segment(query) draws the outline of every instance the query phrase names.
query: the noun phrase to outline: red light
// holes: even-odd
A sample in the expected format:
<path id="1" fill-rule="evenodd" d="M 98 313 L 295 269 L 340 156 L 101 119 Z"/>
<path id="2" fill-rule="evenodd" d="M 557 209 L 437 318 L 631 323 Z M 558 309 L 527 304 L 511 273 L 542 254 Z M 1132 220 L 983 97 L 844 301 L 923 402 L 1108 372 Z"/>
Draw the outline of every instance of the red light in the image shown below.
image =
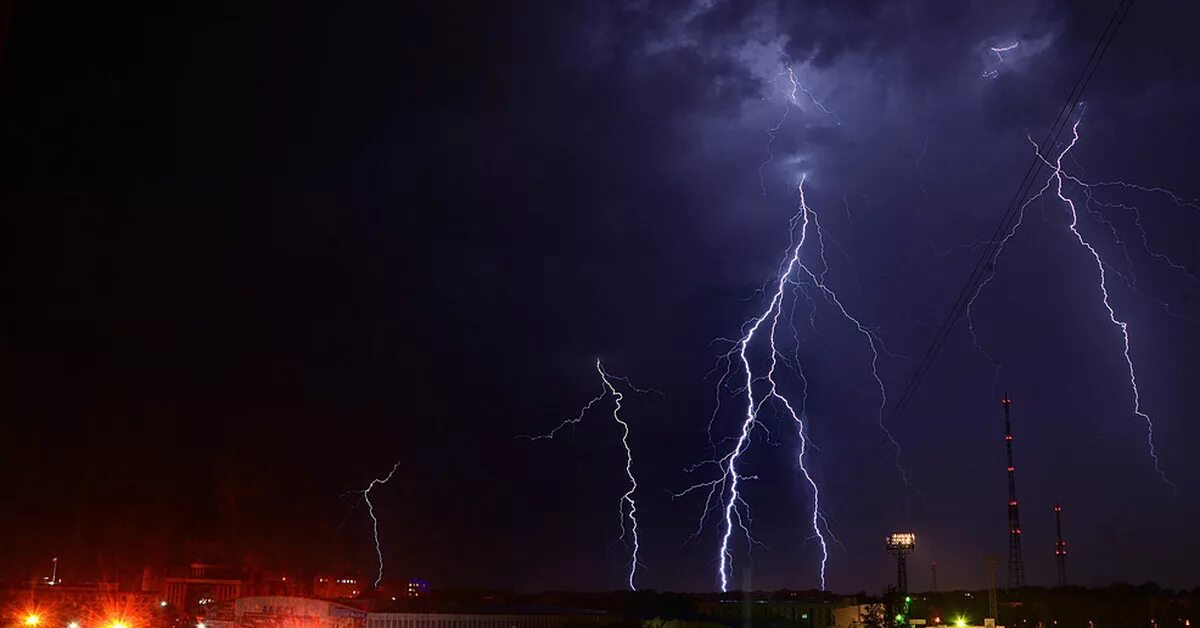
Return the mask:
<path id="1" fill-rule="evenodd" d="M 1005 438 L 1006 441 L 1012 441 L 1013 439 L 1012 435 L 1006 435 Z"/>
<path id="2" fill-rule="evenodd" d="M 1010 466 L 1006 468 L 1008 472 L 1012 472 L 1016 469 L 1012 466 Z"/>
<path id="3" fill-rule="evenodd" d="M 1017 506 L 1017 501 L 1015 500 L 1011 500 L 1009 503 L 1010 506 Z M 1011 468 L 1010 469 L 1011 471 Z"/>

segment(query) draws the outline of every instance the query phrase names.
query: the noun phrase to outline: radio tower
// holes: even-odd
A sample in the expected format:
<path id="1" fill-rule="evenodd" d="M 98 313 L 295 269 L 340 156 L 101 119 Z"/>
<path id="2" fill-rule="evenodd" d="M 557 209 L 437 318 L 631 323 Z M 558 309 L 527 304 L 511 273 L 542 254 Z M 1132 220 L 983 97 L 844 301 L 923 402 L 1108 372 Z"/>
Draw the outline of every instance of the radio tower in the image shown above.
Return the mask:
<path id="1" fill-rule="evenodd" d="M 1015 484 L 1015 469 L 1013 461 L 1012 444 L 1013 439 L 1010 420 L 1011 400 L 1005 392 L 1002 402 L 1004 409 L 1006 454 L 1007 452 L 1008 506 L 1009 551 L 1008 563 L 1007 584 L 1009 589 L 1020 588 L 1025 584 L 1024 570 L 1020 538 L 1021 533 Z"/>
<path id="2" fill-rule="evenodd" d="M 1066 577 L 1066 553 L 1067 555 L 1066 543 L 1063 539 L 1062 535 L 1061 518 L 1061 506 L 1056 504 L 1054 508 L 1056 523 L 1056 529 L 1057 539 L 1055 549 L 1057 568 L 1057 586 L 1061 587 L 1066 586 L 1067 582 Z"/>

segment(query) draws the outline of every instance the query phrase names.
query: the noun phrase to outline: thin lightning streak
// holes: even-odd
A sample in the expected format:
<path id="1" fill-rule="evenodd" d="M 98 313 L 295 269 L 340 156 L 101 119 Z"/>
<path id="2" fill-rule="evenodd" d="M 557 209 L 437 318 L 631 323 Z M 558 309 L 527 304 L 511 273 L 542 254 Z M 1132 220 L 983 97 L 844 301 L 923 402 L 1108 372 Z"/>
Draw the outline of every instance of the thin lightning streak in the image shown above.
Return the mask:
<path id="1" fill-rule="evenodd" d="M 633 455 L 629 444 L 630 426 L 621 416 L 622 404 L 625 395 L 613 385 L 614 381 L 622 383 L 635 392 L 663 394 L 653 389 L 644 389 L 634 386 L 627 377 L 615 376 L 606 371 L 601 361 L 597 359 L 595 365 L 602 382 L 602 392 L 583 406 L 577 416 L 566 419 L 548 433 L 536 436 L 522 436 L 518 438 L 533 441 L 554 438 L 563 427 L 580 423 L 590 409 L 610 394 L 614 400 L 612 418 L 622 429 L 621 442 L 625 452 L 625 473 L 629 481 L 629 488 L 618 500 L 618 520 L 621 532 L 618 541 L 624 541 L 628 533 L 632 547 L 627 583 L 631 591 L 636 589 L 635 578 L 638 565 L 640 548 L 639 529 L 635 496 L 638 488 L 638 483 L 633 472 Z M 626 518 L 630 524 L 626 528 Z"/>
<path id="2" fill-rule="evenodd" d="M 1002 363 L 985 350 L 978 336 L 973 315 L 973 308 L 976 301 L 983 290 L 995 277 L 999 258 L 1008 242 L 1012 239 L 1023 223 L 1026 209 L 1035 200 L 1039 199 L 1050 187 L 1052 180 L 1048 179 L 1042 187 L 1022 203 L 1018 210 L 1017 217 L 1008 231 L 1000 239 L 994 252 L 988 262 L 988 271 L 986 276 L 974 290 L 965 307 L 963 315 L 967 323 L 966 329 L 974 348 L 992 364 L 994 369 L 993 386 L 993 393 L 998 385 L 1002 367 Z"/>
<path id="3" fill-rule="evenodd" d="M 1095 207 L 1123 210 L 1132 216 L 1133 224 L 1139 235 L 1142 248 L 1146 254 L 1192 281 L 1200 284 L 1200 279 L 1185 266 L 1176 262 L 1168 255 L 1152 247 L 1149 241 L 1149 236 L 1142 222 L 1141 210 L 1136 206 L 1123 203 L 1111 203 L 1098 200 L 1095 195 L 1095 188 L 1107 186 L 1117 186 L 1142 192 L 1162 194 L 1168 197 L 1179 207 L 1191 206 L 1200 209 L 1197 205 L 1183 199 L 1172 191 L 1157 187 L 1148 187 L 1121 181 L 1090 183 L 1068 173 L 1064 170 L 1061 175 L 1068 181 L 1082 188 L 1085 196 L 1084 207 L 1097 221 L 1108 227 L 1115 241 L 1122 249 L 1127 265 L 1127 270 L 1123 273 L 1108 267 L 1126 282 L 1133 291 L 1162 307 L 1168 315 L 1195 322 L 1194 318 L 1174 313 L 1170 304 L 1146 294 L 1138 288 L 1126 240 L 1121 235 L 1116 225 Z M 1053 169 L 1055 165 L 1039 154 L 1038 158 L 1047 166 Z"/>
<path id="4" fill-rule="evenodd" d="M 808 88 L 797 82 L 798 89 L 805 94 L 814 105 L 825 114 L 833 118 L 838 127 L 842 125 L 842 121 L 834 112 L 829 109 L 820 101 L 816 97 Z M 788 73 L 791 73 L 790 68 Z"/>
<path id="5" fill-rule="evenodd" d="M 596 362 L 596 367 L 607 389 L 614 397 L 613 419 L 622 427 L 622 442 L 626 455 L 625 471 L 630 483 L 630 489 L 621 497 L 618 513 L 622 513 L 627 505 L 627 515 L 630 522 L 630 530 L 632 542 L 632 550 L 628 583 L 630 590 L 636 590 L 635 581 L 639 550 L 638 523 L 636 516 L 636 503 L 634 495 L 638 488 L 638 484 L 632 471 L 633 459 L 631 450 L 628 441 L 630 430 L 628 423 L 621 418 L 620 413 L 624 395 L 613 386 L 599 358 Z M 625 538 L 624 514 L 620 517 L 622 530 L 621 539 Z"/>
<path id="6" fill-rule="evenodd" d="M 373 586 L 377 588 L 382 580 L 383 576 L 384 563 L 379 530 L 379 522 L 374 510 L 374 506 L 370 499 L 370 492 L 375 486 L 386 483 L 391 480 L 398 468 L 400 463 L 398 461 L 393 467 L 386 477 L 373 479 L 361 493 L 363 497 L 363 502 L 368 506 L 368 513 L 372 521 L 374 542 L 378 560 L 378 573 Z"/>
<path id="7" fill-rule="evenodd" d="M 783 113 L 776 124 L 766 130 L 769 139 L 766 146 L 767 159 L 761 163 L 758 171 L 760 182 L 761 193 L 764 197 L 767 195 L 766 190 L 764 170 L 774 161 L 774 155 L 772 151 L 772 147 L 778 135 L 779 131 L 787 120 L 791 107 L 796 102 L 796 95 L 799 85 L 790 67 L 785 70 L 791 84 L 791 88 L 784 106 Z M 781 72 L 771 83 L 775 83 L 785 72 Z"/>
<path id="8" fill-rule="evenodd" d="M 878 409 L 878 424 L 895 451 L 895 465 L 905 485 L 911 488 L 912 486 L 902 462 L 902 448 L 884 421 L 884 415 L 888 402 L 886 387 L 879 373 L 878 364 L 880 350 L 887 352 L 886 348 L 873 332 L 859 320 L 848 312 L 836 294 L 825 282 L 824 271 L 819 275 L 815 274 L 804 263 L 799 263 L 799 268 L 807 274 L 817 288 L 821 290 L 828 302 L 835 305 L 844 318 L 851 322 L 866 340 L 871 352 L 871 366 L 872 376 L 876 383 L 880 394 L 880 403 Z M 816 213 L 811 211 L 804 202 L 803 191 L 801 189 L 801 200 L 804 212 L 812 215 L 812 220 L 819 241 L 823 241 L 824 237 Z M 824 261 L 822 247 L 822 261 Z"/>
<path id="9" fill-rule="evenodd" d="M 1123 356 L 1127 365 L 1129 380 L 1134 402 L 1134 413 L 1146 422 L 1148 450 L 1155 470 L 1164 482 L 1177 490 L 1176 484 L 1172 483 L 1161 468 L 1155 449 L 1153 434 L 1153 422 L 1150 416 L 1142 410 L 1134 363 L 1130 355 L 1130 339 L 1128 323 L 1117 318 L 1115 311 L 1111 304 L 1106 281 L 1105 263 L 1099 253 L 1083 236 L 1078 230 L 1078 215 L 1075 203 L 1064 191 L 1063 157 L 1076 145 L 1080 137 L 1078 129 L 1081 120 L 1077 119 L 1072 127 L 1072 138 L 1070 142 L 1057 157 L 1051 178 L 1055 183 L 1057 196 L 1068 207 L 1071 217 L 1070 230 L 1082 247 L 1087 250 L 1096 263 L 1098 272 L 1098 286 L 1102 295 L 1102 302 L 1109 315 L 1109 320 L 1120 330 L 1123 341 Z"/>
<path id="10" fill-rule="evenodd" d="M 548 439 L 553 439 L 560 430 L 570 425 L 576 425 L 581 422 L 586 414 L 594 405 L 602 400 L 607 395 L 607 385 L 602 389 L 601 393 L 586 403 L 580 410 L 576 417 L 566 419 L 550 431 L 544 434 L 533 436 L 523 435 L 516 437 L 519 439 L 533 441 Z"/>
<path id="11" fill-rule="evenodd" d="M 769 138 L 766 147 L 767 157 L 760 165 L 758 171 L 762 196 L 767 196 L 764 171 L 774 160 L 772 147 L 778 136 L 780 130 L 787 121 L 791 107 L 800 105 L 796 94 L 803 93 L 823 113 L 833 119 L 838 126 L 842 125 L 840 118 L 823 103 L 819 100 L 813 92 L 802 84 L 791 67 L 787 67 L 772 79 L 771 84 L 776 84 L 780 78 L 786 74 L 790 88 L 786 90 L 786 101 L 781 116 L 774 126 L 767 128 L 766 132 Z"/>
<path id="12" fill-rule="evenodd" d="M 1002 53 L 1010 51 L 1016 49 L 1020 44 L 1019 40 L 1012 43 L 1004 46 L 994 47 L 990 48 L 997 56 L 1000 61 L 1004 61 Z"/>
<path id="13" fill-rule="evenodd" d="M 1005 62 L 1003 53 L 1011 51 L 1019 47 L 1021 41 L 1016 41 L 1010 44 L 1002 46 L 991 47 L 990 50 L 996 55 L 997 59 L 996 65 L 984 71 L 982 75 L 985 78 L 996 78 L 999 73 L 999 66 Z"/>
<path id="14" fill-rule="evenodd" d="M 824 518 L 820 513 L 820 491 L 805 464 L 807 441 L 804 423 L 788 399 L 779 393 L 774 376 L 779 354 L 775 344 L 775 334 L 782 307 L 776 307 L 771 323 L 769 336 L 771 349 L 770 365 L 766 378 L 770 385 L 766 398 L 776 398 L 784 407 L 796 426 L 799 437 L 799 451 L 797 457 L 798 465 L 813 494 L 813 505 L 811 523 L 814 534 L 819 543 L 821 552 L 820 573 L 821 591 L 827 590 L 826 581 L 826 567 L 828 559 L 828 547 L 818 522 Z M 793 257 L 799 265 L 798 253 L 807 229 L 808 217 L 808 208 L 804 201 L 803 178 L 800 185 L 801 204 L 805 213 L 801 242 L 796 249 L 797 253 Z M 801 377 L 807 389 L 807 383 L 801 371 Z M 782 283 L 780 289 L 780 300 L 782 300 Z"/>

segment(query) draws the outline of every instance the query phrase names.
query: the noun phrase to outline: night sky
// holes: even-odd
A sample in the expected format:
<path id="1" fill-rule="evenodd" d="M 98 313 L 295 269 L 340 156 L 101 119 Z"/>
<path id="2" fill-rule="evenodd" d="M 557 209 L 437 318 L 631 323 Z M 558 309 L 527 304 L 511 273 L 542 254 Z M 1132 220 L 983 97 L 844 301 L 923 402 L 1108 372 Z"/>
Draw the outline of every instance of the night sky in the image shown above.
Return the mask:
<path id="1" fill-rule="evenodd" d="M 0 426 L 0 564 L 10 579 L 41 574 L 58 555 L 64 578 L 82 580 L 204 558 L 291 570 L 322 566 L 373 573 L 369 520 L 353 492 L 400 463 L 396 479 L 374 492 L 389 574 L 449 585 L 616 589 L 625 584 L 616 505 L 625 488 L 620 433 L 604 406 L 551 442 L 516 439 L 550 429 L 601 391 L 593 361 L 663 395 L 627 395 L 642 533 L 641 587 L 711 591 L 716 587 L 717 527 L 690 541 L 704 497 L 669 498 L 706 475 L 684 469 L 712 455 L 705 430 L 719 392 L 710 371 L 728 339 L 767 303 L 761 291 L 783 260 L 799 177 L 827 235 L 828 284 L 898 357 L 881 356 L 879 373 L 895 397 L 919 361 L 994 226 L 1050 123 L 1116 3 L 1104 2 L 754 2 L 335 3 L 62 3 L 0 1 Z M 893 529 L 915 529 L 920 547 L 909 563 L 913 589 L 928 587 L 928 561 L 937 560 L 941 588 L 984 586 L 983 552 L 1006 552 L 1006 506 L 1001 393 L 1011 394 L 1028 582 L 1053 583 L 1053 503 L 1062 502 L 1072 583 L 1147 582 L 1191 588 L 1196 580 L 1200 347 L 1200 209 L 1157 194 L 1106 189 L 1097 197 L 1139 207 L 1148 244 L 1182 269 L 1148 253 L 1128 210 L 1102 209 L 1124 242 L 1085 212 L 1079 226 L 1109 263 L 1112 306 L 1128 325 L 1144 410 L 1154 418 L 1157 453 L 1177 492 L 1159 480 L 1147 453 L 1145 422 L 1134 414 L 1120 335 L 1101 304 L 1095 263 L 1073 238 L 1062 203 L 1034 201 L 973 310 L 980 344 L 1003 365 L 1000 376 L 957 328 L 904 417 L 892 424 L 913 488 L 905 489 L 876 418 L 878 400 L 865 339 L 818 296 L 812 328 L 806 301 L 796 303 L 797 353 L 808 380 L 810 462 L 833 533 L 828 585 L 835 591 L 881 590 L 895 575 L 881 538 Z M 1135 5 L 1088 90 L 1079 143 L 1063 165 L 1087 181 L 1127 180 L 1199 197 L 1200 67 L 1190 3 Z M 760 547 L 734 542 L 736 586 L 815 588 L 818 548 L 809 538 L 810 496 L 795 463 L 797 440 L 791 421 L 765 411 L 744 468 L 759 478 L 744 485 Z M 726 389 L 713 429 L 719 439 L 737 431 L 741 401 Z M 788 104 L 786 67 L 831 113 L 802 94 Z M 766 168 L 768 133 L 787 109 Z M 1001 61 L 989 48 L 1020 41 Z"/>

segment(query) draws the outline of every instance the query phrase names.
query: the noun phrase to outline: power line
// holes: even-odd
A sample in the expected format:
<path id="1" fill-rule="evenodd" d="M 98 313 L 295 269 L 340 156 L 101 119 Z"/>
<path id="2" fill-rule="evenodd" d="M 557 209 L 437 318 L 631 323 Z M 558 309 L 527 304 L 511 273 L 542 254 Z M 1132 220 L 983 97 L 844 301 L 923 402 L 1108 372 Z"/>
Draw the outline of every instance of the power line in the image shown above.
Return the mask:
<path id="1" fill-rule="evenodd" d="M 1068 95 L 1030 164 L 983 252 L 976 262 L 949 312 L 893 409 L 892 421 L 901 418 L 966 307 L 989 272 L 993 270 L 1003 239 L 1003 234 L 1010 230 L 1043 165 L 1039 155 L 1048 153 L 1080 104 L 1082 96 L 1133 4 L 1133 0 L 1119 0 L 1110 18 Z"/>

